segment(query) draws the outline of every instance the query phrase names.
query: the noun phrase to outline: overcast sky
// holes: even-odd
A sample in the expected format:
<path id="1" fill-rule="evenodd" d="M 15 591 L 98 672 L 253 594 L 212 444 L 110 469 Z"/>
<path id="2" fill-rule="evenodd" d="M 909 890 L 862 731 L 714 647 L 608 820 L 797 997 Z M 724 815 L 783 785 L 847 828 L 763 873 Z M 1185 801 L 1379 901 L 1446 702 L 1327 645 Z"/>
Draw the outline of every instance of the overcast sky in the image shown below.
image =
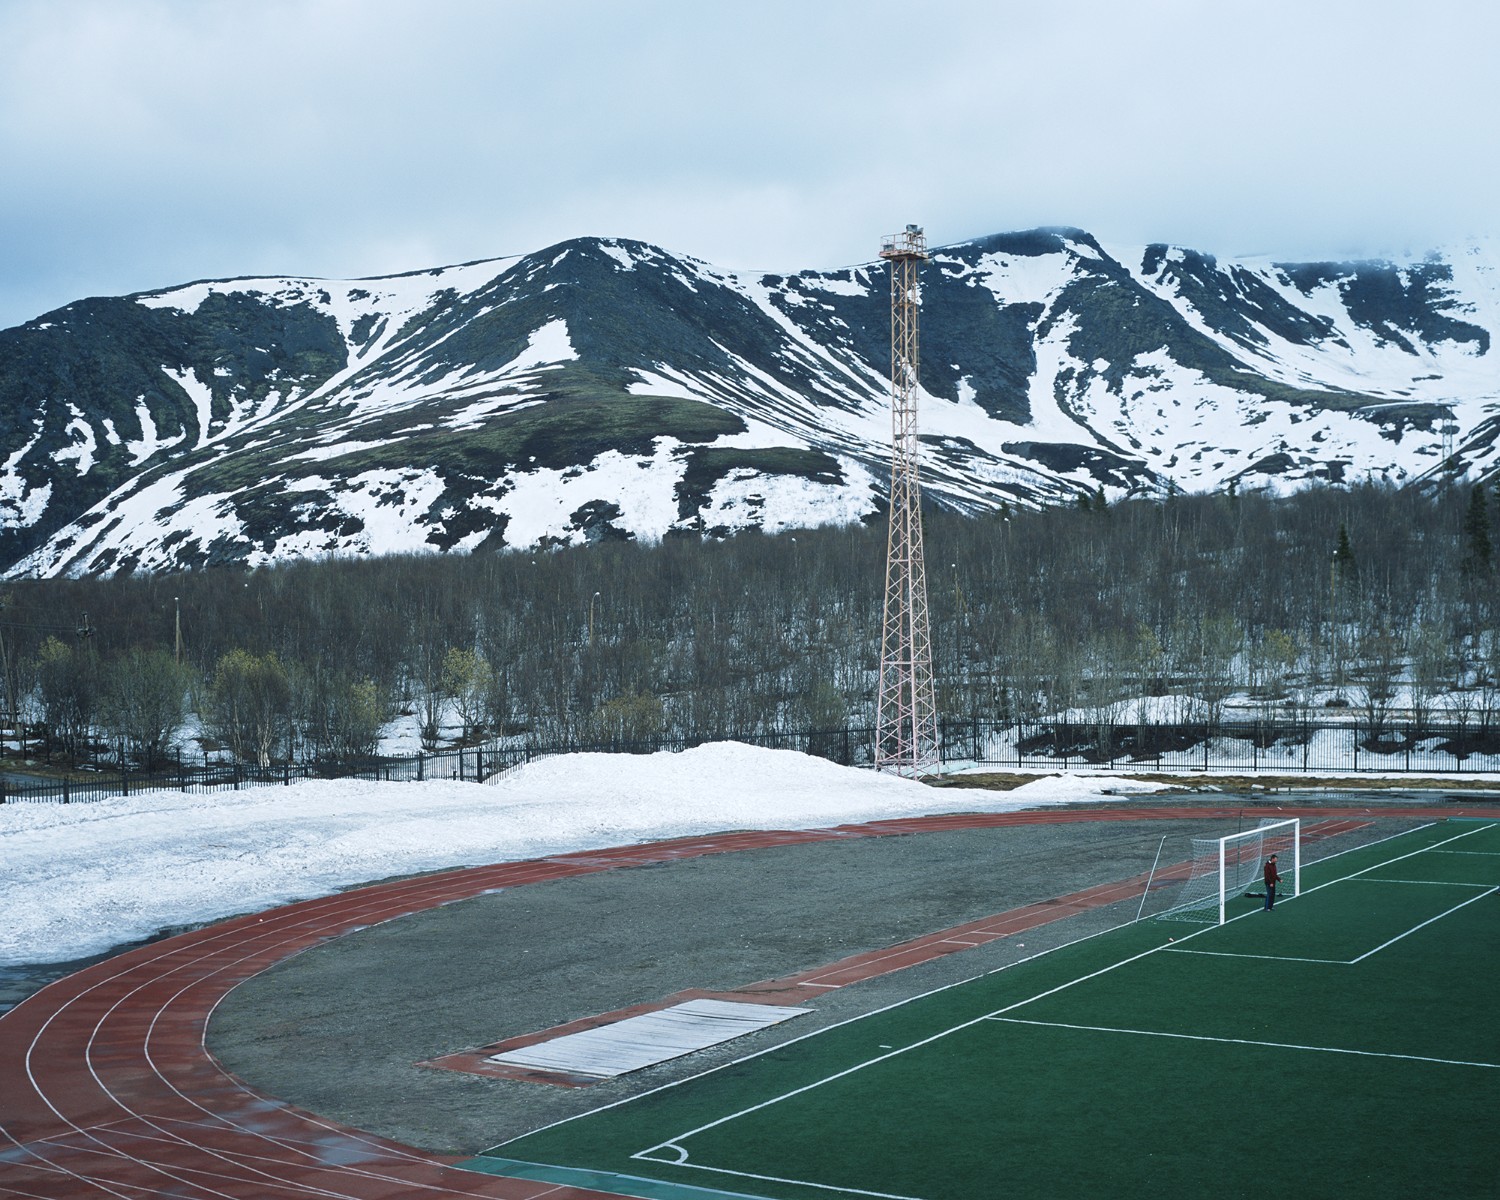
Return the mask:
<path id="1" fill-rule="evenodd" d="M 934 244 L 1038 225 L 1081 225 L 1107 243 L 1175 242 L 1223 254 L 1327 259 L 1424 249 L 1472 236 L 1500 236 L 1500 72 L 1494 64 L 1500 9 L 1492 0 L 932 0 L 907 5 L 867 0 L 0 0 L 0 328 L 78 299 L 235 275 L 367 276 L 532 251 L 580 234 L 635 237 L 733 269 L 831 268 L 874 258 L 882 234 L 919 222 Z"/>

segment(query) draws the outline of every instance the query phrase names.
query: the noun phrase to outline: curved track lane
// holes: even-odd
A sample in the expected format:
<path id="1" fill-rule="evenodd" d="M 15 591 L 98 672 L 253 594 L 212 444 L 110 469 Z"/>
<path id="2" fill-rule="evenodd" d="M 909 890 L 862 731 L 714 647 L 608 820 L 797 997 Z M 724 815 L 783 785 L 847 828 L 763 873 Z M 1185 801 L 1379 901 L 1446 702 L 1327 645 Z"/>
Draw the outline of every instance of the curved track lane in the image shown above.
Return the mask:
<path id="1" fill-rule="evenodd" d="M 206 1028 L 216 1005 L 238 983 L 305 948 L 377 923 L 491 891 L 611 869 L 755 848 L 836 839 L 1068 821 L 1209 818 L 1237 815 L 1239 808 L 1199 808 L 1034 811 L 892 820 L 820 830 L 731 833 L 471 868 L 376 885 L 245 916 L 120 954 L 50 985 L 0 1018 L 0 1200 L 145 1200 L 157 1197 L 203 1200 L 438 1200 L 453 1198 L 587 1200 L 601 1193 L 463 1172 L 436 1157 L 304 1112 L 257 1091 L 222 1069 L 206 1048 Z M 1500 815 L 1500 809 L 1288 809 L 1277 813 L 1321 817 Z"/>

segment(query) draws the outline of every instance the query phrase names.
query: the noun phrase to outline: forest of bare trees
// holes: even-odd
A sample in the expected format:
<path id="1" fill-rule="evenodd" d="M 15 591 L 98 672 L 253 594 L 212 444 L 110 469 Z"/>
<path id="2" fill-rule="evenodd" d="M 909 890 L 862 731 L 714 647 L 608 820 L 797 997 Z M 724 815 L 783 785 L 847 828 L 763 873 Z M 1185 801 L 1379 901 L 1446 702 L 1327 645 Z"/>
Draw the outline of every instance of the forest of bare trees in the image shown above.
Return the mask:
<path id="1" fill-rule="evenodd" d="M 258 765 L 374 753 L 383 727 L 401 713 L 415 717 L 425 746 L 504 733 L 551 745 L 606 745 L 653 738 L 732 738 L 868 724 L 878 663 L 885 531 L 879 523 L 714 541 L 614 542 L 549 551 L 306 562 L 247 573 L 213 570 L 150 578 L 15 581 L 6 587 L 0 621 L 5 708 L 28 737 L 27 753 L 65 760 L 121 754 L 140 763 L 215 753 Z M 931 510 L 926 516 L 926 554 L 940 710 L 945 719 L 1019 721 L 1066 709 L 1107 715 L 1128 696 L 1188 697 L 1213 719 L 1232 696 L 1301 711 L 1328 704 L 1360 705 L 1374 724 L 1402 696 L 1410 719 L 1500 725 L 1500 612 L 1490 510 L 1500 501 L 1481 486 L 1429 494 L 1375 485 L 1307 490 L 1283 499 L 1254 495 L 1181 496 L 967 518 Z M 203 736 L 182 744 L 184 722 Z"/>

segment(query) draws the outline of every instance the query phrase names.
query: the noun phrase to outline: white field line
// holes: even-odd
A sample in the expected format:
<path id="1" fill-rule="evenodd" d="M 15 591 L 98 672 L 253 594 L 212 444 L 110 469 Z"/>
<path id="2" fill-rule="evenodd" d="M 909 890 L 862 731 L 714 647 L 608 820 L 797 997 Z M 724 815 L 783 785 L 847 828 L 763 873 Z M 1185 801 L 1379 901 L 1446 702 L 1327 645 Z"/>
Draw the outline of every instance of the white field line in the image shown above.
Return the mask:
<path id="1" fill-rule="evenodd" d="M 1485 824 L 1455 835 L 1452 837 L 1428 847 L 1402 855 L 1386 863 L 1376 864 L 1345 878 L 1354 878 L 1396 863 L 1428 853 L 1453 853 L 1442 849 L 1477 833 L 1487 832 L 1500 827 L 1495 824 Z M 1320 886 L 1325 887 L 1344 880 L 1334 880 Z"/>
<path id="2" fill-rule="evenodd" d="M 1352 960 L 1340 960 L 1238 952 L 1230 951 L 1215 951 L 1192 949 L 1179 949 L 1173 945 L 1165 948 L 1167 952 L 1209 957 L 1223 957 L 1281 962 L 1296 962 L 1323 965 L 1350 965 Z"/>
<path id="3" fill-rule="evenodd" d="M 844 1195 L 870 1197 L 876 1200 L 927 1200 L 923 1198 L 843 1186 L 817 1183 L 801 1179 L 754 1173 L 693 1163 L 687 1160 L 686 1152 L 672 1142 L 664 1145 L 680 1152 L 683 1158 L 647 1158 L 646 1153 L 638 1154 L 631 1157 L 735 1178 L 770 1183 L 789 1184 Z"/>
<path id="4" fill-rule="evenodd" d="M 1006 1017 L 990 1018 L 1005 1023 L 1103 1033 L 1110 1033 L 1194 1041 L 1346 1055 L 1500 1070 L 1500 1063 L 1445 1059 L 1429 1056 L 1379 1052 L 1333 1047 L 1274 1042 L 1248 1039 L 1228 1038 L 1149 1030 L 1073 1024 Z"/>
<path id="5" fill-rule="evenodd" d="M 1087 974 L 939 1032 L 884 1054 L 878 1055 L 808 1084 L 726 1115 L 674 1136 L 632 1156 L 640 1159 L 666 1147 L 682 1150 L 680 1143 L 716 1127 L 736 1120 L 905 1054 L 932 1044 L 954 1034 L 976 1026 L 980 1023 L 1106 974 L 1157 952 L 1160 947 L 1153 947 Z M 1205 928 L 1187 936 L 1191 937 L 1210 931 Z"/>
<path id="6" fill-rule="evenodd" d="M 1412 927 L 1384 943 L 1351 960 L 1339 960 L 1245 953 L 1230 951 L 1212 951 L 1172 946 L 1166 947 L 1168 952 L 1208 956 L 1242 958 L 1269 961 L 1298 962 L 1331 965 L 1354 965 L 1425 927 L 1500 889 L 1489 885 L 1453 881 L 1413 880 L 1367 877 L 1366 872 L 1387 864 L 1377 864 L 1377 866 L 1326 883 L 1308 891 L 1315 891 L 1344 882 L 1364 882 L 1382 884 L 1471 888 L 1483 889 L 1479 894 Z M 1467 854 L 1487 856 L 1489 852 L 1454 851 L 1430 848 L 1416 853 Z M 1406 855 L 1390 861 L 1399 862 L 1414 855 Z M 1481 829 L 1490 829 L 1494 826 L 1485 826 Z M 1252 914 L 1242 914 L 1239 919 Z"/>
<path id="7" fill-rule="evenodd" d="M 740 1066 L 762 1056 L 780 1051 L 801 1041 L 817 1037 L 832 1030 L 885 1013 L 1020 965 L 1033 959 L 1056 953 L 1105 935 L 1132 922 L 1123 922 L 1121 926 L 1099 930 L 1009 963 L 983 971 L 976 975 L 948 983 L 860 1014 L 837 1021 L 827 1026 L 710 1068 L 704 1071 L 648 1089 L 644 1092 L 605 1103 L 596 1108 L 548 1122 L 530 1133 L 543 1132 L 559 1126 L 586 1119 L 598 1113 L 632 1103 L 641 1098 L 687 1085 L 720 1071 Z M 1407 830 L 1389 834 L 1369 842 L 1330 854 L 1315 861 L 1321 865 L 1348 854 L 1364 850 L 1432 828 L 1438 822 L 1430 821 Z M 491 1148 L 496 1151 L 528 1134 L 518 1136 Z M 1207 930 L 1199 930 L 1183 936 L 1185 940 Z"/>
<path id="8" fill-rule="evenodd" d="M 1493 887 L 1417 925 L 1354 959 L 1351 963 L 1356 964 L 1407 937 L 1459 910 L 1482 899 L 1500 892 L 1500 888 Z"/>
<path id="9" fill-rule="evenodd" d="M 522 1138 L 590 1117 L 598 1113 L 632 1103 L 642 1098 L 684 1086 L 722 1071 L 741 1066 L 758 1058 L 783 1051 L 799 1042 L 815 1038 L 832 1031 L 921 1001 L 935 995 L 958 988 L 1033 960 L 1048 956 L 1103 936 L 1133 922 L 1126 921 L 1119 925 L 1096 931 L 965 978 L 944 984 L 836 1022 L 686 1077 L 659 1085 L 636 1095 L 610 1101 L 596 1108 L 558 1119 L 490 1149 L 499 1150 Z"/>
<path id="10" fill-rule="evenodd" d="M 1121 926 L 1096 931 L 1020 959 L 894 1002 L 840 1021 L 692 1075 L 651 1088 L 637 1095 L 610 1101 L 596 1108 L 548 1122 L 530 1133 L 536 1133 L 588 1118 L 598 1113 L 632 1103 L 641 1098 L 687 1085 L 720 1071 L 740 1066 L 762 1056 L 780 1051 L 801 1041 L 817 1037 L 832 1030 L 885 1013 L 1020 965 L 1033 959 L 1056 953 L 1105 935 L 1131 922 L 1123 922 Z M 1316 862 L 1321 865 L 1348 854 L 1371 849 L 1386 842 L 1397 840 L 1431 828 L 1438 822 L 1432 821 L 1321 857 Z M 517 1136 L 490 1149 L 498 1150 L 521 1138 Z M 1207 930 L 1184 935 L 1184 940 Z"/>
<path id="11" fill-rule="evenodd" d="M 1492 885 L 1457 881 L 1406 879 L 1374 878 L 1350 879 L 1351 882 L 1358 882 L 1383 883 L 1416 886 L 1461 887 L 1484 889 L 1490 889 Z"/>
<path id="12" fill-rule="evenodd" d="M 1484 824 L 1435 844 L 1395 858 L 1386 863 L 1376 864 L 1345 877 L 1328 882 L 1310 890 L 1314 891 L 1340 883 L 1357 880 L 1373 871 L 1429 853 L 1457 853 L 1447 847 L 1477 833 L 1487 832 L 1500 826 Z M 1357 963 L 1434 922 L 1500 889 L 1492 888 L 1436 916 L 1413 927 L 1351 961 Z M 1386 882 L 1378 879 L 1364 879 L 1363 882 Z"/>
<path id="13" fill-rule="evenodd" d="M 677 1135 L 633 1154 L 632 1158 L 646 1160 L 655 1153 L 670 1148 L 682 1155 L 681 1160 L 671 1160 L 677 1165 L 687 1166 L 687 1154 L 681 1143 L 706 1131 L 731 1122 L 912 1051 L 919 1049 L 962 1031 L 1111 972 L 1170 947 L 1163 945 L 1141 952 L 1077 978 L 887 1053 L 876 1056 L 818 1080 L 728 1114 Z M 1371 866 L 1308 890 L 1303 895 L 1419 855 L 1498 826 L 1483 825 L 1456 835 L 1443 841 Z M 1213 931 L 1221 926 L 1210 926 L 1186 935 L 1185 941 Z M 1259 914 L 1246 913 L 1232 919 L 1239 920 Z"/>

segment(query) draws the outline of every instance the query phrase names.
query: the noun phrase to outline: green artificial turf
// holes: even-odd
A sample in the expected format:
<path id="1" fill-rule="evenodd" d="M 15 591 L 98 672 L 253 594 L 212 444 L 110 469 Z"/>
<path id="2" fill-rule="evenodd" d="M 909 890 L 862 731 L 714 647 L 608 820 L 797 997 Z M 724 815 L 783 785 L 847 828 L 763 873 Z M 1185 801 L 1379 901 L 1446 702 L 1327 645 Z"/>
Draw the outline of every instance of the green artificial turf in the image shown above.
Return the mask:
<path id="1" fill-rule="evenodd" d="M 654 1198 L 696 1195 L 689 1188 L 785 1200 L 837 1197 L 1201 1197 L 1488 1196 L 1500 1189 L 1500 1024 L 1494 1020 L 1500 985 L 1500 826 L 1444 821 L 1406 836 L 1304 868 L 1303 893 L 1261 913 L 1255 900 L 1237 900 L 1238 915 L 1222 928 L 1146 920 L 820 1033 L 686 1082 L 507 1143 L 464 1165 Z"/>

